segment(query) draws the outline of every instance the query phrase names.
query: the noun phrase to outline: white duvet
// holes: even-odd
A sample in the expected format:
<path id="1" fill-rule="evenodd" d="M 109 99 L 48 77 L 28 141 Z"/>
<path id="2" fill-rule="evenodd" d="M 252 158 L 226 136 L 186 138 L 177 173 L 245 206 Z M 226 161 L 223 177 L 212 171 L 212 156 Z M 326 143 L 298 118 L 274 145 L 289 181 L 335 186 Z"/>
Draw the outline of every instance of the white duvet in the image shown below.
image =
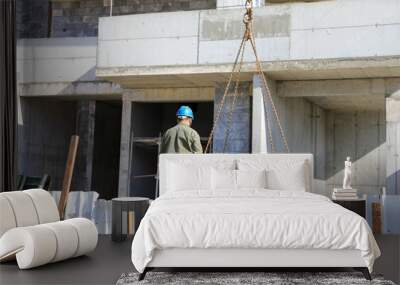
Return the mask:
<path id="1" fill-rule="evenodd" d="M 358 215 L 334 203 L 324 196 L 304 192 L 250 189 L 241 191 L 209 193 L 194 191 L 187 191 L 167 193 L 154 201 L 141 222 L 132 244 L 132 261 L 136 269 L 141 273 L 152 258 L 155 249 L 176 248 L 269 248 L 278 249 L 282 248 L 299 249 L 359 249 L 367 266 L 371 272 L 374 261 L 380 255 L 380 251 L 366 221 Z"/>

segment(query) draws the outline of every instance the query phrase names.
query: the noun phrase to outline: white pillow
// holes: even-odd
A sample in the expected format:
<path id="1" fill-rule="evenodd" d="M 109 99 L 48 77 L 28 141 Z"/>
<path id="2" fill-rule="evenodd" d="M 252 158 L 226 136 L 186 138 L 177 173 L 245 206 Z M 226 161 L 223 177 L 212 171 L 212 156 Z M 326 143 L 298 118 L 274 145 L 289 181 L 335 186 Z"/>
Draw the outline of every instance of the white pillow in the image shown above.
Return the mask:
<path id="1" fill-rule="evenodd" d="M 279 190 L 302 191 L 306 192 L 306 186 L 307 184 L 305 178 L 305 170 L 304 166 L 302 167 L 290 169 L 290 171 L 283 171 L 275 169 L 270 170 L 267 172 L 268 188 L 275 190 Z"/>
<path id="2" fill-rule="evenodd" d="M 236 190 L 237 188 L 236 174 L 236 170 L 228 169 L 219 169 L 213 168 L 212 171 L 212 188 L 215 190 L 230 190 L 228 191 Z"/>
<path id="3" fill-rule="evenodd" d="M 308 191 L 310 188 L 310 182 L 308 178 L 310 170 L 309 167 L 308 162 L 304 160 L 286 159 L 263 160 L 262 159 L 249 161 L 243 160 L 238 160 L 238 169 L 241 170 L 252 170 L 251 171 L 263 169 L 267 169 L 267 175 L 268 189 L 277 190 L 304 191 Z"/>
<path id="4" fill-rule="evenodd" d="M 268 187 L 267 178 L 267 171 L 268 170 L 265 169 L 261 170 L 236 170 L 237 182 L 237 187 L 240 188 L 266 188 Z"/>
<path id="5" fill-rule="evenodd" d="M 168 172 L 167 187 L 168 191 L 176 191 L 199 190 L 211 190 L 212 186 L 211 167 L 203 166 L 197 166 L 172 163 L 168 163 Z"/>

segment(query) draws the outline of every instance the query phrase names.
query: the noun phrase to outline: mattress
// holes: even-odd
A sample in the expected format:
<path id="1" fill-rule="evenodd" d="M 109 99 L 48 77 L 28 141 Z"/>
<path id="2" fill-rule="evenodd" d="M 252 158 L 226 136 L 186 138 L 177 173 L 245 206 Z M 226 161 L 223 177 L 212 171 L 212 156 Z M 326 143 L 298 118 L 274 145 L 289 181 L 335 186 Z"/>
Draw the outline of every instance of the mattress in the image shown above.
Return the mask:
<path id="1" fill-rule="evenodd" d="M 138 229 L 132 244 L 132 261 L 136 269 L 141 273 L 152 260 L 156 250 L 177 248 L 182 249 L 241 249 L 321 249 L 344 250 L 359 250 L 366 266 L 371 272 L 374 261 L 380 254 L 379 248 L 365 219 L 333 202 L 323 196 L 306 192 L 257 189 L 242 189 L 238 191 L 222 191 L 210 193 L 194 190 L 175 192 L 168 192 L 153 202 Z"/>

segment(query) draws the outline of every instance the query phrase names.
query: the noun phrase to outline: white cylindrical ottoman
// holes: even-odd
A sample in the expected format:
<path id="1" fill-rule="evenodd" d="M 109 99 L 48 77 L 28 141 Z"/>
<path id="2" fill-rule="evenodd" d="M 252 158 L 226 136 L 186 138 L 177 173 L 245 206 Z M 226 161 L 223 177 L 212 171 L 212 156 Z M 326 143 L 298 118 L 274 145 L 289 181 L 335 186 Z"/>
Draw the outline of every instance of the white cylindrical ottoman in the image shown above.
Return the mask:
<path id="1" fill-rule="evenodd" d="M 97 244 L 98 238 L 98 233 L 96 227 L 90 220 L 83 218 L 75 218 L 69 220 L 32 226 L 15 228 L 7 231 L 0 239 L 0 260 L 6 260 L 15 255 L 20 269 L 26 269 L 36 267 L 47 263 L 54 262 L 86 254 L 94 250 Z"/>

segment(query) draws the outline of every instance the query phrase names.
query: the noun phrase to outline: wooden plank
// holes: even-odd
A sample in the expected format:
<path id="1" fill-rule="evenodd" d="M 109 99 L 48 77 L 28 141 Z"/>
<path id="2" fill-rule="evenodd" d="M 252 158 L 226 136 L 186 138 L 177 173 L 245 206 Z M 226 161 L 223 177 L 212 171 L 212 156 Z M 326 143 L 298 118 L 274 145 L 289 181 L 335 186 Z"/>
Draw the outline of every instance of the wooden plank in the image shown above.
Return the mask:
<path id="1" fill-rule="evenodd" d="M 68 200 L 68 196 L 70 189 L 73 172 L 76 156 L 78 146 L 79 142 L 79 136 L 75 135 L 74 134 L 71 138 L 70 143 L 67 161 L 65 171 L 62 187 L 62 191 L 59 203 L 59 208 L 60 220 L 64 219 L 65 210 L 66 204 Z"/>
<path id="2" fill-rule="evenodd" d="M 128 235 L 133 235 L 135 232 L 135 220 L 134 211 L 129 211 L 128 214 Z"/>
<path id="3" fill-rule="evenodd" d="M 379 203 L 372 203 L 372 227 L 373 233 L 377 234 L 381 233 L 381 227 L 382 229 L 381 222 L 381 204 Z"/>

